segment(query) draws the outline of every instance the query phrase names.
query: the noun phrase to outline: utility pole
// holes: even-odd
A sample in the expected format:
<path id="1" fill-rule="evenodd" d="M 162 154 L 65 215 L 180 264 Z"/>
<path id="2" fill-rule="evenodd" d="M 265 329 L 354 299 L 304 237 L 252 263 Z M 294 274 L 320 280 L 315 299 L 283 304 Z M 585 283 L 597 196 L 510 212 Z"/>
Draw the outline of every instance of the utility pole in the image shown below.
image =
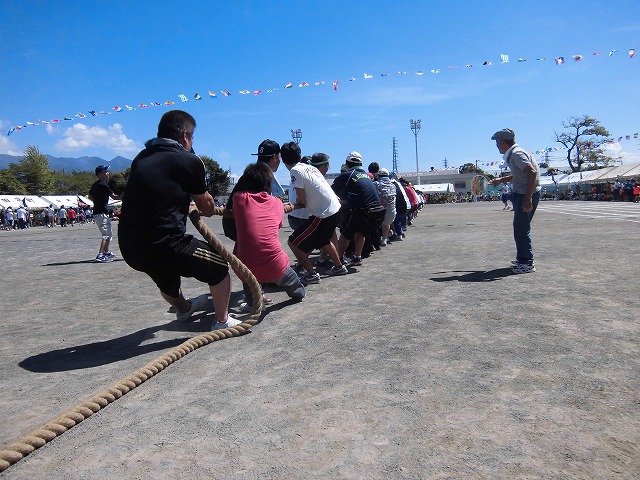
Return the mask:
<path id="1" fill-rule="evenodd" d="M 296 144 L 299 144 L 301 140 L 302 136 L 302 132 L 301 129 L 296 129 L 298 130 L 291 129 L 291 133 L 292 137 Z"/>
<path id="2" fill-rule="evenodd" d="M 448 161 L 446 157 L 445 157 L 443 161 L 443 165 L 445 169 L 445 171 L 448 167 Z"/>
<path id="3" fill-rule="evenodd" d="M 393 157 L 392 172 L 397 175 L 398 169 L 398 157 L 397 146 L 397 142 L 395 137 L 393 137 L 392 150 L 393 148 Z"/>
<path id="4" fill-rule="evenodd" d="M 416 120 L 410 119 L 410 127 L 413 132 L 415 137 L 416 159 L 416 169 L 417 179 L 416 183 L 418 186 L 421 182 L 419 169 L 418 154 L 418 143 L 417 139 L 421 126 L 421 119 Z"/>

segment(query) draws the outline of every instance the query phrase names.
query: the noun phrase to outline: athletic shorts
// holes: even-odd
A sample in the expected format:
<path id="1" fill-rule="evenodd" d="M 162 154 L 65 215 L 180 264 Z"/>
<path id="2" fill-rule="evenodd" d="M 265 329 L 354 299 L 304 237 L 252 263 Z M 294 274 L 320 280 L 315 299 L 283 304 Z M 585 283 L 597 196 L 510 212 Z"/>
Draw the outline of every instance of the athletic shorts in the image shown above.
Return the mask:
<path id="1" fill-rule="evenodd" d="M 228 274 L 228 263 L 207 243 L 189 235 L 185 235 L 180 244 L 174 247 L 160 250 L 143 252 L 130 250 L 126 245 L 120 244 L 120 251 L 127 264 L 134 269 L 146 273 L 156 284 L 161 292 L 175 298 L 180 294 L 181 277 L 194 278 L 211 286 L 216 285 L 222 281 Z"/>
<path id="2" fill-rule="evenodd" d="M 319 249 L 329 244 L 338 222 L 338 212 L 330 217 L 322 218 L 312 216 L 308 219 L 290 235 L 289 242 L 299 248 L 304 252 L 309 253 L 316 249 Z"/>
<path id="3" fill-rule="evenodd" d="M 99 229 L 101 233 L 103 240 L 112 240 L 112 228 L 111 221 L 108 215 L 104 214 L 95 214 L 95 222 Z"/>
<path id="4" fill-rule="evenodd" d="M 366 236 L 376 230 L 382 223 L 386 214 L 386 208 L 380 206 L 371 209 L 359 208 L 354 208 L 348 211 L 341 227 L 341 233 L 343 237 L 349 240 L 353 240 L 356 233 L 359 232 Z"/>

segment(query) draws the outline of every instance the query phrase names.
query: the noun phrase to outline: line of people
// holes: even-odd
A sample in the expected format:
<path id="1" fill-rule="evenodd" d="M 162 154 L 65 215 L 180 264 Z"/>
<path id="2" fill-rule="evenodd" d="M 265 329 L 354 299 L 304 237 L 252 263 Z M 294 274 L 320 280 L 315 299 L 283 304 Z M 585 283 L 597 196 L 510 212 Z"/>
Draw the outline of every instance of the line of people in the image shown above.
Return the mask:
<path id="1" fill-rule="evenodd" d="M 408 183 L 391 177 L 388 170 L 375 163 L 370 164 L 368 173 L 362 168 L 363 158 L 356 150 L 349 153 L 339 175 L 330 186 L 325 177 L 330 165 L 329 156 L 323 152 L 302 158 L 299 145 L 294 142 L 285 143 L 281 149 L 277 142 L 267 139 L 259 145 L 257 162 L 248 166 L 233 189 L 226 206 L 227 215 L 223 220 L 223 228 L 226 236 L 236 241 L 235 253 L 252 271 L 261 283 L 275 282 L 278 286 L 284 277 L 290 280 L 288 294 L 299 301 L 304 297 L 304 286 L 321 282 L 320 269 L 328 271 L 328 275 L 346 275 L 348 267 L 362 266 L 362 259 L 368 257 L 372 251 L 404 238 L 407 224 L 411 224 L 424 200 Z M 271 180 L 282 161 L 290 174 L 289 202 L 294 208 L 288 215 L 288 222 L 293 231 L 288 240 L 288 245 L 298 261 L 292 269 L 274 261 L 270 266 L 268 260 L 275 255 L 279 258 L 286 256 L 278 239 L 278 230 L 274 225 L 282 226 L 283 204 L 267 193 L 271 191 L 271 184 L 264 180 L 259 191 L 255 185 L 256 170 L 270 173 Z M 255 211 L 267 209 L 266 203 L 273 204 L 277 214 L 257 216 Z M 245 282 L 246 302 L 241 305 L 241 311 L 249 311 L 253 304 Z M 320 251 L 319 259 L 313 264 L 309 255 L 316 250 Z M 299 281 L 294 281 L 291 270 L 299 274 Z M 265 297 L 265 303 L 271 302 Z"/>
<path id="2" fill-rule="evenodd" d="M 405 234 L 406 224 L 416 216 L 419 203 L 417 195 L 411 195 L 411 188 L 401 188 L 405 208 L 398 208 L 398 194 L 393 198 L 390 183 L 396 184 L 384 169 L 377 169 L 378 184 L 362 169 L 362 156 L 354 151 L 348 155 L 344 171 L 330 186 L 325 178 L 330 158 L 324 153 L 315 153 L 304 164 L 299 146 L 292 141 L 280 147 L 277 142 L 266 140 L 258 146 L 257 162 L 248 166 L 231 193 L 222 222 L 224 234 L 235 241 L 234 252 L 249 268 L 260 283 L 274 283 L 284 289 L 294 302 L 305 298 L 307 285 L 320 282 L 319 263 L 314 265 L 309 256 L 318 248 L 332 275 L 348 274 L 348 266 L 359 266 L 366 255 L 366 243 L 382 248 L 388 238 L 400 240 Z M 128 266 L 147 274 L 157 285 L 163 298 L 176 309 L 177 321 L 192 320 L 195 313 L 204 310 L 208 302 L 207 296 L 185 297 L 181 289 L 181 277 L 195 278 L 209 285 L 215 312 L 214 330 L 238 325 L 242 321 L 229 313 L 230 287 L 229 265 L 205 242 L 186 233 L 186 218 L 192 201 L 203 216 L 215 215 L 217 206 L 207 189 L 204 164 L 192 149 L 196 120 L 185 111 L 173 110 L 165 113 L 159 122 L 157 136 L 149 141 L 133 161 L 127 187 L 123 196 L 118 235 L 120 251 Z M 274 174 L 282 161 L 291 174 L 290 201 L 296 208 L 289 218 L 293 230 L 287 242 L 300 265 L 302 276 L 295 272 L 279 240 L 278 231 L 284 224 L 285 204 L 276 196 L 270 194 L 277 185 Z M 254 301 L 246 280 L 242 278 L 246 300 L 240 309 L 250 310 Z M 378 188 L 388 192 L 381 196 Z M 335 231 L 340 226 L 340 237 Z"/>

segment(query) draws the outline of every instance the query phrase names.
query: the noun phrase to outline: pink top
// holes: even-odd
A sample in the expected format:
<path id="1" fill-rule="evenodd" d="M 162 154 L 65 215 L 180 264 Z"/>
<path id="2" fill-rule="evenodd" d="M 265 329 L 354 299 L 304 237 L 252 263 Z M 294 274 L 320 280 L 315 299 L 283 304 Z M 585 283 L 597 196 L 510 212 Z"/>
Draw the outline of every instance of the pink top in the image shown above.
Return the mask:
<path id="1" fill-rule="evenodd" d="M 263 283 L 275 281 L 283 276 L 290 263 L 287 253 L 283 249 L 279 240 L 278 229 L 283 226 L 284 216 L 284 209 L 282 201 L 266 192 L 255 193 L 239 192 L 234 195 L 234 214 L 237 230 L 237 239 L 235 249 L 235 254 L 251 271 L 259 282 Z"/>

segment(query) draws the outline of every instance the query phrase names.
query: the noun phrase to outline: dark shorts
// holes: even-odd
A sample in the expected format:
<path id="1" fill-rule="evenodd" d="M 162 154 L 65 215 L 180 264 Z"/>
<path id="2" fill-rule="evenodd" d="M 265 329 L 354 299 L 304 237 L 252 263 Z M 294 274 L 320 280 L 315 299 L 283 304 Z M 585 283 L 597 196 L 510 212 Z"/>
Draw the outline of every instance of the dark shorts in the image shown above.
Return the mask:
<path id="1" fill-rule="evenodd" d="M 299 248 L 304 252 L 309 253 L 316 249 L 319 249 L 329 244 L 338 223 L 338 212 L 330 217 L 322 218 L 312 216 L 308 219 L 290 235 L 289 242 Z"/>
<path id="2" fill-rule="evenodd" d="M 211 286 L 219 283 L 228 275 L 228 263 L 205 242 L 194 238 L 189 235 L 184 238 L 181 244 L 173 248 L 169 248 L 158 251 L 150 251 L 142 252 L 128 249 L 126 245 L 120 244 L 121 254 L 128 265 L 134 269 L 148 274 L 162 292 L 172 297 L 178 297 L 180 293 L 181 277 L 187 277 L 194 278 Z"/>
<path id="3" fill-rule="evenodd" d="M 366 236 L 368 235 L 380 227 L 384 219 L 387 210 L 383 207 L 376 207 L 371 209 L 359 208 L 355 208 L 348 211 L 342 224 L 341 231 L 342 236 L 349 240 L 353 240 L 356 233 L 359 232 Z"/>

